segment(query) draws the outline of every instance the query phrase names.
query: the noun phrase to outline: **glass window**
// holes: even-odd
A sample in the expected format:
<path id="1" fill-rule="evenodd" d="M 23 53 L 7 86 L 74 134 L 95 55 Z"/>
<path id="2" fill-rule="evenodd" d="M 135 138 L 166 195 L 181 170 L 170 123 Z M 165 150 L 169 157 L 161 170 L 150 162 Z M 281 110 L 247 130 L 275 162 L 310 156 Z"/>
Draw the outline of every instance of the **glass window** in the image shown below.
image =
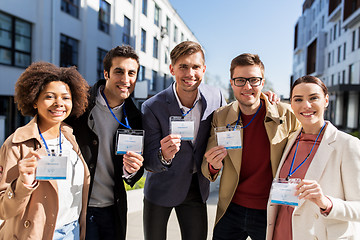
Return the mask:
<path id="1" fill-rule="evenodd" d="M 346 83 L 345 82 L 346 72 L 344 69 L 342 72 L 342 84 Z"/>
<path id="2" fill-rule="evenodd" d="M 142 0 L 142 12 L 146 17 L 147 15 L 147 0 Z"/>
<path id="3" fill-rule="evenodd" d="M 108 3 L 104 0 L 100 0 L 99 14 L 98 21 L 98 29 L 106 33 L 109 33 L 110 19 L 110 4 Z"/>
<path id="4" fill-rule="evenodd" d="M 350 64 L 352 65 L 349 65 L 349 84 L 352 84 L 353 83 L 355 79 L 354 64 Z"/>
<path id="5" fill-rule="evenodd" d="M 124 16 L 124 21 L 123 38 L 123 44 L 131 45 L 130 44 L 130 39 L 131 25 L 131 21 L 128 17 Z"/>
<path id="6" fill-rule="evenodd" d="M 339 64 L 341 60 L 341 46 L 339 46 L 338 49 L 338 55 L 337 58 L 338 56 L 337 61 Z"/>
<path id="7" fill-rule="evenodd" d="M 177 36 L 178 34 L 178 29 L 176 25 L 174 25 L 174 42 L 177 42 L 178 40 Z"/>
<path id="8" fill-rule="evenodd" d="M 104 79 L 104 73 L 103 75 L 104 70 L 103 65 L 103 60 L 107 52 L 107 51 L 100 48 L 98 48 L 97 51 L 97 79 Z"/>
<path id="9" fill-rule="evenodd" d="M 79 14 L 79 0 L 61 0 L 61 9 L 62 11 L 67 13 L 71 15 L 76 18 L 78 18 Z"/>
<path id="10" fill-rule="evenodd" d="M 167 15 L 166 18 L 166 27 L 167 33 L 169 36 L 170 32 L 170 19 Z"/>
<path id="11" fill-rule="evenodd" d="M 334 25 L 334 29 L 333 34 L 334 32 L 333 36 L 334 40 L 336 40 L 337 34 L 337 24 Z"/>
<path id="12" fill-rule="evenodd" d="M 150 81 L 150 90 L 152 91 L 156 91 L 157 74 L 157 72 L 153 70 L 152 73 L 152 79 Z"/>
<path id="13" fill-rule="evenodd" d="M 358 29 L 358 48 L 360 48 L 360 26 Z"/>
<path id="14" fill-rule="evenodd" d="M 184 35 L 185 34 L 181 33 L 181 42 L 183 42 L 185 38 L 184 39 Z"/>
<path id="15" fill-rule="evenodd" d="M 141 51 L 146 52 L 146 31 L 143 29 L 141 29 Z"/>
<path id="16" fill-rule="evenodd" d="M 155 37 L 154 36 L 153 43 L 153 56 L 154 58 L 158 58 L 158 39 Z"/>
<path id="17" fill-rule="evenodd" d="M 355 46 L 356 36 L 356 32 L 355 29 L 352 33 L 352 51 L 355 51 Z"/>
<path id="18" fill-rule="evenodd" d="M 347 59 L 346 58 L 346 42 L 344 43 L 343 52 L 343 60 Z"/>
<path id="19" fill-rule="evenodd" d="M 140 65 L 140 67 L 138 75 L 138 80 L 136 81 L 144 81 L 145 79 L 145 67 L 142 65 Z"/>
<path id="20" fill-rule="evenodd" d="M 154 17 L 154 24 L 158 26 L 159 26 L 160 22 L 160 8 L 159 6 L 155 4 Z"/>
<path id="21" fill-rule="evenodd" d="M 30 65 L 31 61 L 31 24 L 18 18 L 2 13 L 0 13 L 0 64 L 12 65 L 13 66 L 26 67 Z"/>
<path id="22" fill-rule="evenodd" d="M 170 48 L 166 47 L 164 59 L 164 63 L 167 64 L 169 63 L 169 49 Z"/>
<path id="23" fill-rule="evenodd" d="M 65 35 L 61 34 L 60 39 L 60 65 L 61 67 L 78 66 L 78 52 L 79 46 L 78 40 L 72 38 Z"/>

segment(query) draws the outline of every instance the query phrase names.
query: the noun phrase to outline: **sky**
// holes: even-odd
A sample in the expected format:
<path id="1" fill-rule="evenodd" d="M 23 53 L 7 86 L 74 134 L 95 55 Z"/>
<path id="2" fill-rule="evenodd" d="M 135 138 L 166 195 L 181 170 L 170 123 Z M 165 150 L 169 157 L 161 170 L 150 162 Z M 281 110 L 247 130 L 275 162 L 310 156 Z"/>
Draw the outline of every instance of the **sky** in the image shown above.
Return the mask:
<path id="1" fill-rule="evenodd" d="M 213 76 L 217 75 L 221 78 L 221 82 L 227 87 L 230 77 L 229 70 L 231 60 L 238 55 L 244 53 L 253 53 L 259 55 L 265 66 L 265 78 L 270 81 L 274 90 L 278 95 L 289 96 L 289 89 L 290 77 L 292 73 L 294 37 L 294 28 L 296 23 L 302 12 L 302 8 L 303 0 L 194 0 L 169 0 L 174 8 L 196 37 L 205 50 L 207 70 L 207 73 Z"/>

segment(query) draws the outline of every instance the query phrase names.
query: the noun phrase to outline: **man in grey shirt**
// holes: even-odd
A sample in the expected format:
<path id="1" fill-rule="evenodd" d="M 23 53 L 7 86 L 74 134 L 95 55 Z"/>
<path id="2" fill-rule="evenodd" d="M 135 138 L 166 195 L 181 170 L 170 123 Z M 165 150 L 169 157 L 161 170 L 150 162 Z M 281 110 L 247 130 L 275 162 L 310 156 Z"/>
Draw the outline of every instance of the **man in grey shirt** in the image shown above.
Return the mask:
<path id="1" fill-rule="evenodd" d="M 72 119 L 68 122 L 74 129 L 75 135 L 91 174 L 86 229 L 86 240 L 111 239 L 125 240 L 126 230 L 127 200 L 123 181 L 132 186 L 143 176 L 143 158 L 140 154 L 130 151 L 123 155 L 115 155 L 117 139 L 116 134 L 118 129 L 142 129 L 141 114 L 129 96 L 134 91 L 139 67 L 139 58 L 133 49 L 129 46 L 119 46 L 110 50 L 106 55 L 103 62 L 105 80 L 100 80 L 90 89 L 89 105 L 85 113 L 79 119 Z"/>

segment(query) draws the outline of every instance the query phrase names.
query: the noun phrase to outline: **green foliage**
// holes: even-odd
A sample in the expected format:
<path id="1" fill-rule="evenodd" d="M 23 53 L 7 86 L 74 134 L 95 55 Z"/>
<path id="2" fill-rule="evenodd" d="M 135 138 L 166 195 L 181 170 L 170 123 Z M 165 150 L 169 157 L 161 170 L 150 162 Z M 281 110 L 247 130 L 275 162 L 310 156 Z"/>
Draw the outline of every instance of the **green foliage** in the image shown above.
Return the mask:
<path id="1" fill-rule="evenodd" d="M 135 189 L 139 189 L 144 188 L 145 183 L 145 179 L 147 179 L 143 176 L 138 180 L 140 181 L 137 181 L 133 187 L 131 187 L 127 184 L 124 182 L 126 192 L 127 191 Z"/>
<path id="2" fill-rule="evenodd" d="M 360 135 L 359 131 L 355 131 L 350 133 L 351 135 L 356 137 L 360 139 Z"/>

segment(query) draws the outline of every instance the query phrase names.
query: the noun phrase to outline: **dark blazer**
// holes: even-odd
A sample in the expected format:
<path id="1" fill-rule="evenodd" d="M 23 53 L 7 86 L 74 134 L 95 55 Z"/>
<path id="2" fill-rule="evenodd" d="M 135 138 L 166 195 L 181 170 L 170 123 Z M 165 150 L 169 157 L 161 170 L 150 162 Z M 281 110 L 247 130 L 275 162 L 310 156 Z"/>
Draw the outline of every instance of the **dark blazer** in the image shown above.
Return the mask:
<path id="1" fill-rule="evenodd" d="M 89 168 L 91 177 L 89 196 L 90 197 L 92 191 L 93 181 L 96 169 L 98 152 L 99 140 L 95 132 L 90 128 L 91 124 L 94 120 L 91 112 L 95 105 L 98 89 L 101 85 L 105 85 L 105 80 L 99 80 L 90 90 L 89 105 L 85 113 L 77 119 L 71 118 L 66 122 L 73 127 L 75 136 L 84 158 Z M 115 150 L 112 152 L 113 156 L 115 184 L 114 189 L 114 204 L 117 210 L 116 215 L 116 227 L 118 239 L 125 240 L 126 230 L 127 204 L 126 192 L 124 186 L 122 175 L 123 175 L 123 159 L 122 155 L 115 155 Z M 136 107 L 131 98 L 126 99 L 124 104 L 129 123 L 132 129 L 142 129 L 141 112 Z M 137 174 L 128 180 L 124 179 L 126 183 L 132 186 L 140 179 L 143 174 L 144 169 L 142 167 L 137 173 Z M 115 142 L 116 140 L 116 132 L 114 132 L 114 146 L 116 146 Z M 121 122 L 125 124 L 125 119 L 123 115 Z M 123 129 L 124 127 L 120 123 L 118 129 Z"/>
<path id="2" fill-rule="evenodd" d="M 144 102 L 142 106 L 143 120 L 143 126 L 145 131 L 144 164 L 145 168 L 150 171 L 147 175 L 144 192 L 146 199 L 151 202 L 160 206 L 171 207 L 181 204 L 184 200 L 188 192 L 192 178 L 194 161 L 196 165 L 201 195 L 204 203 L 207 200 L 209 192 L 209 181 L 201 174 L 201 164 L 206 147 L 210 132 L 212 116 L 215 109 L 227 104 L 220 90 L 207 85 L 201 84 L 199 88 L 202 106 L 201 119 L 197 137 L 194 146 L 191 141 L 182 141 L 179 152 L 175 156 L 170 167 L 164 166 L 160 161 L 158 157 L 158 153 L 160 146 L 160 140 L 169 134 L 169 116 L 182 116 L 172 85 L 158 94 Z"/>

